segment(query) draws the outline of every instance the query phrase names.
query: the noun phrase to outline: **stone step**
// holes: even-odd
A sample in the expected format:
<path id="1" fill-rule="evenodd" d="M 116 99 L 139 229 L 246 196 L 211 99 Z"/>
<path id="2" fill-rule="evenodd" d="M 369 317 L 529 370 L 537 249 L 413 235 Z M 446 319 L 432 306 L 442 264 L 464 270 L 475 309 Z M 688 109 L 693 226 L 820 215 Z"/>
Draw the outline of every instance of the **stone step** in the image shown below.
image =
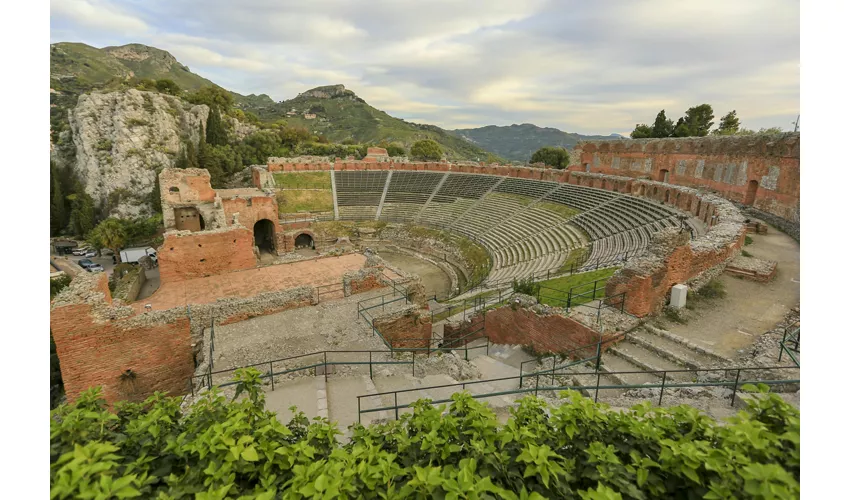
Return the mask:
<path id="1" fill-rule="evenodd" d="M 659 355 L 654 351 L 641 346 L 628 340 L 626 340 L 609 349 L 607 352 L 622 358 L 634 365 L 648 371 L 677 370 L 682 370 L 686 368 Z M 675 380 L 690 380 L 695 375 L 690 373 L 677 373 L 668 373 L 668 378 Z"/>
<path id="2" fill-rule="evenodd" d="M 733 362 L 731 360 L 715 352 L 710 349 L 697 344 L 687 339 L 674 334 L 668 331 L 656 328 L 650 325 L 645 325 L 645 329 L 651 333 L 662 338 L 669 340 L 685 347 L 686 348 L 712 360 L 715 365 L 720 364 L 728 364 Z"/>
<path id="3" fill-rule="evenodd" d="M 338 424 L 339 429 L 344 431 L 352 424 L 358 422 L 358 395 L 374 394 L 378 391 L 367 374 L 360 376 L 347 376 L 329 377 L 327 383 L 327 392 L 329 420 Z M 372 421 L 389 417 L 383 412 L 363 414 L 361 421 L 365 426 Z M 368 399 L 370 408 L 378 407 L 379 403 L 373 398 L 364 398 L 363 405 Z M 385 406 L 389 402 L 381 401 L 380 406 Z"/>
<path id="4" fill-rule="evenodd" d="M 633 343 L 653 352 L 659 356 L 687 368 L 692 369 L 711 367 L 715 367 L 724 363 L 715 358 L 692 349 L 680 343 L 663 336 L 657 335 L 650 330 L 644 330 L 644 332 L 636 331 L 629 339 Z"/>
<path id="5" fill-rule="evenodd" d="M 327 394 L 324 388 L 324 377 L 303 376 L 292 380 L 277 382 L 273 391 L 270 386 L 264 386 L 266 393 L 266 410 L 277 412 L 278 420 L 284 424 L 288 424 L 295 414 L 289 408 L 296 405 L 298 411 L 304 412 L 307 418 L 312 420 L 316 416 L 327 417 Z M 324 408 L 320 408 L 319 402 L 320 398 L 324 403 Z"/>
<path id="6" fill-rule="evenodd" d="M 584 389 L 579 389 L 579 392 L 588 397 L 594 398 L 596 393 L 595 388 L 598 379 L 598 386 L 622 385 L 620 382 L 601 372 L 599 376 L 590 374 L 584 375 L 572 375 L 572 384 L 579 386 L 584 386 Z M 620 396 L 625 391 L 622 389 L 599 389 L 599 399 L 611 398 Z"/>
<path id="7" fill-rule="evenodd" d="M 638 385 L 646 383 L 654 383 L 659 381 L 659 377 L 649 373 L 642 372 L 643 368 L 635 365 L 619 356 L 603 354 L 600 370 L 614 380 L 618 380 L 621 384 L 630 385 Z M 614 372 L 637 372 L 639 373 L 614 374 Z"/>

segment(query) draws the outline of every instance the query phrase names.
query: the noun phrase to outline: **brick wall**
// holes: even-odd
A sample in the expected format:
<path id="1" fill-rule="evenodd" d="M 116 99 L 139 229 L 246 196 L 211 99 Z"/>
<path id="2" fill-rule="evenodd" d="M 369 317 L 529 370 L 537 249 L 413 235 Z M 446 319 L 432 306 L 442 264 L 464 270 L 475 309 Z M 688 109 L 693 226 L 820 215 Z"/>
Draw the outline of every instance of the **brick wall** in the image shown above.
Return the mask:
<path id="1" fill-rule="evenodd" d="M 581 165 L 589 165 L 591 172 L 634 177 L 649 177 L 655 180 L 664 180 L 665 175 L 669 183 L 691 187 L 706 188 L 733 202 L 752 204 L 756 208 L 793 222 L 799 222 L 800 182 L 800 134 L 789 134 L 781 137 L 772 136 L 716 137 L 669 139 L 580 142 L 576 149 L 579 154 Z M 754 200 L 747 199 L 752 180 L 757 185 Z"/>
<path id="2" fill-rule="evenodd" d="M 233 215 L 238 213 L 238 218 L 239 224 L 249 229 L 253 229 L 255 223 L 260 220 L 267 219 L 274 223 L 276 232 L 281 229 L 278 223 L 279 217 L 277 202 L 273 197 L 255 196 L 249 199 L 239 197 L 222 199 L 222 203 L 226 217 L 227 225 L 232 225 Z"/>
<path id="3" fill-rule="evenodd" d="M 256 266 L 256 259 L 253 252 L 253 233 L 250 229 L 234 227 L 228 230 L 207 231 L 188 235 L 173 233 L 166 233 L 165 239 L 158 252 L 160 276 L 162 282 L 172 282 L 213 275 L 239 270 L 249 269 Z"/>
<path id="4" fill-rule="evenodd" d="M 432 327 L 429 314 L 425 314 L 421 310 L 412 309 L 403 314 L 380 318 L 375 318 L 374 325 L 388 343 L 394 348 L 427 348 L 430 344 Z"/>
<path id="5" fill-rule="evenodd" d="M 174 395 L 184 394 L 189 388 L 188 381 L 193 374 L 194 366 L 192 354 L 189 318 L 185 316 L 146 321 L 145 315 L 120 317 L 120 308 L 112 307 L 105 274 L 100 274 L 90 286 L 86 301 L 73 301 L 56 306 L 51 310 L 50 327 L 60 361 L 63 382 L 68 400 L 73 402 L 81 392 L 91 387 L 102 386 L 105 399 L 111 404 L 119 400 L 142 400 L 156 391 L 164 391 Z M 119 319 L 108 319 L 113 310 Z M 131 370 L 132 376 L 126 377 L 127 370 Z"/>
<path id="6" fill-rule="evenodd" d="M 529 308 L 506 306 L 488 311 L 484 320 L 484 334 L 489 337 L 490 343 L 531 346 L 538 353 L 566 353 L 598 342 L 600 333 L 570 318 L 559 315 L 540 316 Z M 465 323 L 444 325 L 444 338 L 448 340 L 466 335 L 482 321 L 480 314 L 471 318 Z M 595 355 L 596 349 L 595 345 L 574 353 L 576 360 Z M 617 333 L 605 333 L 603 337 L 603 350 L 611 345 L 609 339 Z"/>
<path id="7" fill-rule="evenodd" d="M 626 293 L 625 310 L 635 316 L 642 317 L 658 312 L 666 303 L 668 295 L 673 285 L 687 282 L 717 266 L 721 266 L 739 253 L 743 245 L 746 232 L 742 229 L 738 237 L 726 246 L 696 250 L 690 245 L 684 244 L 673 247 L 655 268 L 646 268 L 632 269 L 627 266 L 617 272 L 606 284 L 606 297 Z"/>

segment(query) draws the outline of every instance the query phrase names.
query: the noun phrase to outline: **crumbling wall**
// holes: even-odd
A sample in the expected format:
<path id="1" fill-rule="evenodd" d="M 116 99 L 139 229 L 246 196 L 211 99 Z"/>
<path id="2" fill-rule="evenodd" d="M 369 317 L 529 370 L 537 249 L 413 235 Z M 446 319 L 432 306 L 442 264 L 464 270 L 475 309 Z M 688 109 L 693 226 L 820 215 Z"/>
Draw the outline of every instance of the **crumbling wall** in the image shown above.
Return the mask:
<path id="1" fill-rule="evenodd" d="M 373 325 L 393 349 L 404 348 L 429 348 L 432 329 L 429 311 L 421 309 L 417 304 L 411 304 L 398 311 L 374 317 Z"/>
<path id="2" fill-rule="evenodd" d="M 755 208 L 795 223 L 799 223 L 800 193 L 800 133 L 774 135 L 733 136 L 601 141 L 582 141 L 576 146 L 581 170 L 588 166 L 590 172 L 641 178 L 648 177 L 657 180 L 665 180 L 669 183 L 710 190 L 733 202 L 752 204 Z M 758 188 L 752 201 L 747 198 L 751 182 L 755 182 Z"/>
<path id="3" fill-rule="evenodd" d="M 273 175 L 269 171 L 267 166 L 263 165 L 253 165 L 251 168 L 253 186 L 259 189 L 275 188 L 276 186 Z"/>
<path id="4" fill-rule="evenodd" d="M 272 197 L 268 196 L 239 196 L 221 199 L 228 225 L 234 225 L 234 218 L 241 225 L 249 229 L 253 229 L 255 223 L 261 220 L 266 219 L 272 222 L 275 226 L 276 233 L 280 231 L 278 207 L 276 200 Z"/>
<path id="5" fill-rule="evenodd" d="M 488 311 L 483 319 L 484 333 L 492 343 L 528 346 L 537 353 L 555 353 L 564 354 L 598 342 L 602 338 L 604 350 L 611 345 L 611 339 L 619 332 L 610 332 L 603 334 L 570 318 L 551 311 L 539 312 L 526 305 L 512 304 Z M 469 334 L 482 323 L 482 315 L 478 313 L 464 322 L 454 324 L 448 323 L 444 325 L 444 343 Z M 572 353 L 577 360 L 595 355 L 596 345 Z"/>
<path id="6" fill-rule="evenodd" d="M 194 370 L 189 320 L 185 314 L 178 316 L 168 312 L 154 312 L 135 316 L 131 307 L 113 305 L 105 273 L 80 275 L 54 299 L 51 305 L 50 326 L 60 364 L 65 391 L 69 401 L 73 402 L 81 392 L 91 387 L 102 386 L 105 399 L 111 404 L 119 400 L 140 401 L 156 391 L 168 392 L 172 395 L 180 395 L 189 390 L 188 382 Z"/>
<path id="7" fill-rule="evenodd" d="M 115 288 L 113 296 L 114 300 L 120 301 L 125 304 L 135 301 L 142 287 L 146 281 L 145 269 L 141 266 L 136 266 L 120 279 Z"/>
<path id="8" fill-rule="evenodd" d="M 188 208 L 196 208 L 204 221 L 205 229 L 213 229 L 225 226 L 225 215 L 220 203 L 216 201 L 216 192 L 211 188 L 209 172 L 205 169 L 186 169 L 166 168 L 159 174 L 160 192 L 164 227 L 168 230 L 177 229 L 177 220 L 175 214 L 175 209 Z"/>
<path id="9" fill-rule="evenodd" d="M 349 271 L 343 275 L 343 282 L 344 296 L 347 297 L 351 295 L 356 294 L 375 289 L 385 287 L 390 285 L 390 280 L 385 276 L 380 268 L 374 267 L 366 267 L 356 271 Z"/>
<path id="10" fill-rule="evenodd" d="M 256 260 L 253 249 L 254 239 L 252 231 L 241 226 L 232 226 L 228 228 L 194 233 L 170 231 L 166 233 L 164 241 L 158 251 L 158 257 L 161 282 L 173 282 L 220 274 L 232 271 L 249 269 L 256 266 Z"/>

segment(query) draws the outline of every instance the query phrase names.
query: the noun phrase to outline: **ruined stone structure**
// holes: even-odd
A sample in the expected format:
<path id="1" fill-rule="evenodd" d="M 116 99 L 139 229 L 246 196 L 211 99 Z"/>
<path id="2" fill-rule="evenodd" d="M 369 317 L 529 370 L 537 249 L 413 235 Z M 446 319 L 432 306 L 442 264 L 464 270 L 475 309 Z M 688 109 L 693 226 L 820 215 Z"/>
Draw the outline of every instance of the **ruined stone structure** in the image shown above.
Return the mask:
<path id="1" fill-rule="evenodd" d="M 790 133 L 781 135 L 730 136 L 602 141 L 582 141 L 575 148 L 581 164 L 569 168 L 574 170 L 656 180 L 672 184 L 704 189 L 715 193 L 731 201 L 746 205 L 799 225 L 800 195 L 800 133 Z"/>

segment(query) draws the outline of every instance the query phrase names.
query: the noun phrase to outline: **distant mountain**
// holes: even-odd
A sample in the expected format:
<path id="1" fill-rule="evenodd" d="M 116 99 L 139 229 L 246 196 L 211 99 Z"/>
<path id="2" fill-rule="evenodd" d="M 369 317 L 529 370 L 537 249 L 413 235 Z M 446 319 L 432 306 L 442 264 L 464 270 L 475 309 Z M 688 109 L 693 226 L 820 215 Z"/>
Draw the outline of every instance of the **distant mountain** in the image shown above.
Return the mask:
<path id="1" fill-rule="evenodd" d="M 594 135 L 584 135 L 576 133 L 569 133 L 550 127 L 540 127 L 528 123 L 519 125 L 503 126 L 488 126 L 470 129 L 458 129 L 453 132 L 479 147 L 491 151 L 508 160 L 524 162 L 530 160 L 532 154 L 540 148 L 546 146 L 560 146 L 571 149 L 581 140 L 607 140 L 621 138 L 620 134 L 612 134 L 608 136 Z"/>
<path id="2" fill-rule="evenodd" d="M 414 142 L 424 139 L 431 139 L 439 143 L 449 159 L 479 160 L 485 161 L 490 153 L 478 145 L 434 125 L 418 124 L 393 117 L 371 106 L 353 92 L 342 85 L 329 85 L 315 88 L 302 93 L 295 98 L 267 106 L 244 108 L 255 113 L 264 121 L 285 120 L 287 124 L 306 127 L 313 133 L 320 134 L 335 142 L 351 140 L 357 143 L 398 142 L 409 148 Z"/>

